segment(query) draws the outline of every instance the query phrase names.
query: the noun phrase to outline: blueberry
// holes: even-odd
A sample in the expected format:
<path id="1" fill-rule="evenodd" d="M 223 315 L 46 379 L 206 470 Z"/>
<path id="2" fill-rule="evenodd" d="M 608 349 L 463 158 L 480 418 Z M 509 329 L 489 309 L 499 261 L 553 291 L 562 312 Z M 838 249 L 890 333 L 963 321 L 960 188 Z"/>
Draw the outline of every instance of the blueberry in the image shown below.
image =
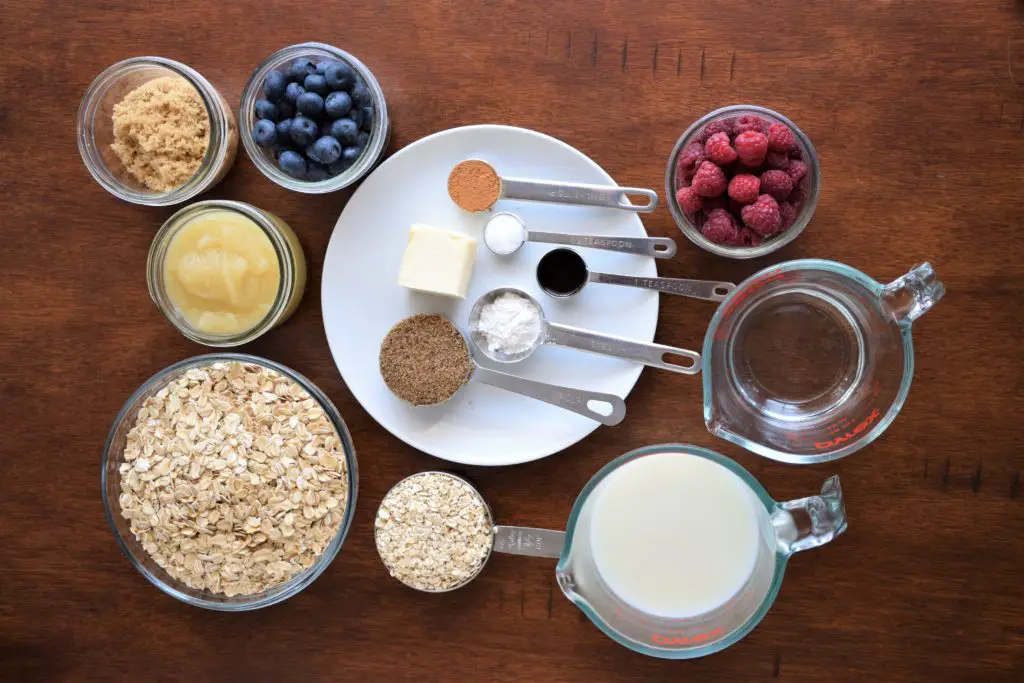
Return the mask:
<path id="1" fill-rule="evenodd" d="M 370 131 L 372 127 L 374 116 L 374 111 L 372 106 L 365 106 L 360 109 L 360 127 L 366 131 Z"/>
<path id="2" fill-rule="evenodd" d="M 293 177 L 301 179 L 305 176 L 307 169 L 307 165 L 305 160 L 300 153 L 288 150 L 284 152 L 279 156 L 278 163 L 282 170 Z"/>
<path id="3" fill-rule="evenodd" d="M 310 162 L 305 179 L 314 182 L 325 180 L 331 177 L 331 175 L 328 170 L 324 165 L 314 162 Z"/>
<path id="4" fill-rule="evenodd" d="M 277 106 L 271 101 L 264 99 L 256 100 L 255 107 L 255 113 L 258 119 L 265 119 L 273 122 L 278 119 L 279 113 Z"/>
<path id="5" fill-rule="evenodd" d="M 297 144 L 304 147 L 312 143 L 317 136 L 318 132 L 318 127 L 316 123 L 309 118 L 300 115 L 295 117 L 292 121 L 290 132 L 291 139 Z"/>
<path id="6" fill-rule="evenodd" d="M 303 84 L 307 92 L 314 92 L 324 97 L 329 91 L 326 80 L 323 75 L 317 74 L 312 74 L 307 76 Z"/>
<path id="7" fill-rule="evenodd" d="M 298 83 L 288 83 L 285 94 L 285 100 L 293 104 L 297 101 L 298 97 L 305 93 L 305 89 Z"/>
<path id="8" fill-rule="evenodd" d="M 348 145 L 352 145 L 357 141 L 358 127 L 353 120 L 346 118 L 341 118 L 334 121 L 331 126 L 330 132 L 332 136 L 342 143 Z"/>
<path id="9" fill-rule="evenodd" d="M 328 168 L 329 173 L 333 176 L 339 175 L 346 170 L 352 165 L 350 162 L 340 158 L 339 160 L 329 165 Z"/>
<path id="10" fill-rule="evenodd" d="M 284 96 L 288 81 L 284 73 L 276 70 L 272 70 L 266 75 L 264 86 L 264 92 L 267 98 L 273 102 L 279 102 Z"/>
<path id="11" fill-rule="evenodd" d="M 342 153 L 342 148 L 340 143 L 335 138 L 328 136 L 320 138 L 306 150 L 307 157 L 324 164 L 329 164 L 338 160 Z"/>
<path id="12" fill-rule="evenodd" d="M 253 128 L 252 133 L 253 140 L 261 147 L 273 147 L 277 141 L 277 133 L 275 124 L 271 121 L 266 119 L 262 119 L 257 121 Z"/>
<path id="13" fill-rule="evenodd" d="M 276 104 L 279 116 L 278 121 L 291 118 L 295 115 L 294 104 L 285 99 L 283 99 Z"/>
<path id="14" fill-rule="evenodd" d="M 316 74 L 324 75 L 330 66 L 336 63 L 332 60 L 322 60 L 316 63 Z"/>
<path id="15" fill-rule="evenodd" d="M 294 81 L 301 83 L 307 75 L 316 73 L 316 67 L 311 60 L 305 58 L 301 58 L 294 61 L 289 72 L 289 77 Z"/>
<path id="16" fill-rule="evenodd" d="M 350 90 L 350 94 L 355 105 L 361 108 L 365 107 L 372 106 L 372 98 L 369 90 L 365 83 L 358 81 Z"/>
<path id="17" fill-rule="evenodd" d="M 324 106 L 324 100 L 319 94 L 311 92 L 305 92 L 297 99 L 296 106 L 299 112 L 305 115 L 313 117 L 319 116 L 323 110 Z"/>
<path id="18" fill-rule="evenodd" d="M 357 139 L 356 146 L 361 149 L 365 149 L 368 144 L 370 138 L 370 134 L 364 131 L 358 133 Z"/>
<path id="19" fill-rule="evenodd" d="M 299 150 L 289 144 L 280 144 L 283 142 L 279 140 L 278 146 L 274 148 L 274 153 L 275 159 L 279 161 L 281 156 L 282 155 L 288 152 L 292 152 L 298 154 L 302 156 L 301 150 Z"/>
<path id="20" fill-rule="evenodd" d="M 342 160 L 346 161 L 351 165 L 362 155 L 363 150 L 356 146 L 348 146 L 342 152 Z"/>
<path id="21" fill-rule="evenodd" d="M 336 91 L 327 96 L 325 103 L 325 109 L 327 114 L 330 118 L 335 119 L 342 117 L 349 113 L 352 107 L 352 102 L 351 98 L 346 92 L 340 91 Z"/>
<path id="22" fill-rule="evenodd" d="M 276 124 L 276 132 L 279 143 L 283 143 L 291 140 L 290 135 L 290 131 L 292 123 L 292 118 L 284 118 Z"/>
<path id="23" fill-rule="evenodd" d="M 328 86 L 334 90 L 346 90 L 352 86 L 355 82 L 355 74 L 352 68 L 347 64 L 342 62 L 338 62 L 328 66 L 324 73 Z"/>

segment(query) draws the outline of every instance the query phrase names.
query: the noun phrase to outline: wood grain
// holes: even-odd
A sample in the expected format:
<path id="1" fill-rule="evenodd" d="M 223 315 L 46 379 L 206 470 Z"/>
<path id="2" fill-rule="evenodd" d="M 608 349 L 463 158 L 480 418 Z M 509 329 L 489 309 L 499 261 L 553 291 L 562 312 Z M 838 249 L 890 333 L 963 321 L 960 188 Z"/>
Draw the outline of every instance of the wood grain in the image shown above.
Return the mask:
<path id="1" fill-rule="evenodd" d="M 265 2 L 61 3 L 27 0 L 0 8 L 0 188 L 4 197 L 0 249 L 0 412 L 0 681 L 657 681 L 1018 682 L 1024 680 L 1024 452 L 1019 413 L 1024 408 L 1022 174 L 1024 151 L 1024 7 L 1004 0 L 634 1 L 544 3 L 326 0 L 304 5 Z M 129 55 L 152 54 L 177 58 L 200 71 L 236 103 L 249 71 L 273 49 L 312 38 L 339 45 L 372 66 L 387 95 L 394 122 L 392 150 L 452 125 L 492 122 L 530 127 L 560 138 L 596 159 L 623 185 L 662 187 L 665 161 L 680 131 L 704 112 L 730 102 L 757 102 L 786 113 L 810 135 L 821 156 L 824 188 L 816 217 L 805 234 L 779 253 L 751 264 L 714 258 L 683 241 L 666 209 L 644 220 L 650 234 L 677 237 L 681 252 L 661 274 L 737 281 L 772 262 L 810 256 L 841 260 L 886 282 L 928 259 L 949 288 L 946 298 L 916 325 L 917 365 L 914 389 L 894 426 L 869 449 L 836 464 L 799 468 L 763 460 L 710 436 L 702 425 L 699 381 L 646 371 L 629 399 L 630 419 L 546 460 L 508 469 L 453 468 L 475 480 L 506 523 L 559 527 L 588 476 L 617 454 L 647 444 L 677 440 L 712 447 L 747 466 L 778 499 L 806 496 L 832 471 L 843 475 L 851 528 L 836 544 L 794 559 L 777 604 L 755 632 L 726 652 L 694 662 L 664 662 L 637 655 L 606 640 L 553 586 L 551 563 L 497 556 L 475 584 L 446 596 L 416 595 L 388 577 L 376 558 L 370 528 L 380 496 L 401 476 L 444 464 L 414 451 L 378 427 L 348 392 L 329 355 L 319 315 L 320 270 L 331 229 L 350 192 L 314 197 L 289 193 L 265 180 L 243 155 L 213 197 L 231 197 L 280 213 L 298 232 L 311 263 L 309 290 L 294 320 L 244 349 L 285 363 L 312 378 L 338 404 L 354 435 L 362 471 L 359 507 L 352 534 L 338 559 L 312 587 L 282 605 L 241 616 L 200 611 L 161 595 L 130 568 L 105 523 L 99 493 L 99 457 L 109 423 L 127 396 L 152 372 L 205 349 L 184 340 L 165 323 L 146 294 L 144 264 L 151 237 L 171 211 L 131 206 L 106 195 L 88 176 L 76 151 L 74 129 L 79 96 L 100 70 Z M 685 347 L 699 344 L 712 311 L 703 303 L 665 296 L 657 340 Z"/>

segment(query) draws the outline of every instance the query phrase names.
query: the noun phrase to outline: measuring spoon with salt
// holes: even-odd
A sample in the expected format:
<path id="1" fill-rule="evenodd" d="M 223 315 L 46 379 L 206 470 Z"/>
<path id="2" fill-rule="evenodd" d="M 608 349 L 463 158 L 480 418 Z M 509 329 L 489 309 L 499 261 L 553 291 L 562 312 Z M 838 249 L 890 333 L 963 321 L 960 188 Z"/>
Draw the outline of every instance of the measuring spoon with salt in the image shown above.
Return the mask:
<path id="1" fill-rule="evenodd" d="M 540 304 L 526 292 L 512 287 L 503 287 L 491 291 L 481 296 L 472 307 L 469 318 L 470 338 L 474 346 L 490 359 L 504 363 L 514 363 L 524 360 L 545 344 L 557 345 L 637 362 L 653 367 L 678 373 L 691 375 L 700 373 L 701 356 L 698 352 L 652 343 L 639 342 L 612 335 L 596 332 L 548 321 Z M 516 353 L 506 353 L 491 348 L 487 336 L 480 328 L 480 319 L 483 308 L 505 294 L 512 294 L 523 298 L 536 309 L 540 319 L 537 335 L 528 348 Z M 682 358 L 683 364 L 668 362 L 666 358 Z"/>
<path id="2" fill-rule="evenodd" d="M 487 210 L 502 198 L 509 199 L 570 205 L 612 208 L 632 212 L 649 213 L 654 211 L 658 203 L 658 194 L 651 189 L 621 187 L 614 185 L 599 185 L 529 179 L 501 177 L 490 163 L 479 159 L 467 159 L 454 166 L 448 178 L 448 191 L 453 201 L 464 210 L 474 212 Z M 632 204 L 629 199 L 630 194 L 642 197 L 647 201 L 642 204 Z"/>
<path id="3" fill-rule="evenodd" d="M 676 254 L 677 248 L 676 243 L 671 238 L 655 237 L 626 237 L 595 235 L 585 235 L 527 230 L 524 222 L 518 215 L 508 212 L 497 212 L 490 217 L 484 227 L 484 243 L 493 253 L 504 256 L 512 254 L 520 250 L 526 242 L 544 243 L 584 247 L 650 256 L 656 258 L 671 258 Z"/>

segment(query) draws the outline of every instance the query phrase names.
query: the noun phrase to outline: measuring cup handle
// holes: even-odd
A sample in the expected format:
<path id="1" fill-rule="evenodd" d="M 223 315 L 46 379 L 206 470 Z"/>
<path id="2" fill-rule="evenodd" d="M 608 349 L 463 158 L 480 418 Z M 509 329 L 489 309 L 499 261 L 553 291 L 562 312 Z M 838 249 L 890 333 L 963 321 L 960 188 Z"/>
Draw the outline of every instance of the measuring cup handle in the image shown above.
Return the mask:
<path id="1" fill-rule="evenodd" d="M 823 483 L 820 495 L 780 503 L 771 517 L 780 551 L 788 554 L 820 546 L 829 542 L 844 532 L 847 527 L 846 511 L 839 476 L 832 476 Z"/>
<path id="2" fill-rule="evenodd" d="M 658 204 L 658 194 L 650 189 L 534 180 L 510 178 L 501 178 L 502 197 L 513 199 L 575 205 L 593 206 L 613 208 L 634 212 L 647 213 L 653 212 Z M 632 204 L 629 199 L 629 195 L 639 195 L 647 200 L 642 204 Z"/>
<path id="3" fill-rule="evenodd" d="M 682 374 L 694 375 L 700 372 L 701 355 L 696 352 L 653 343 L 638 342 L 614 336 L 554 323 L 548 323 L 546 341 L 553 344 L 643 363 L 649 366 Z M 686 364 L 669 362 L 665 360 L 666 356 L 684 359 Z"/>
<path id="4" fill-rule="evenodd" d="M 623 399 L 615 395 L 572 388 L 539 382 L 497 371 L 478 367 L 474 375 L 474 380 L 515 393 L 545 402 L 584 416 L 606 425 L 611 426 L 619 424 L 625 417 L 626 408 Z M 590 407 L 591 402 L 611 408 L 606 412 L 600 412 Z"/>
<path id="5" fill-rule="evenodd" d="M 532 242 L 584 247 L 644 255 L 664 259 L 671 258 L 676 254 L 677 248 L 676 243 L 670 238 L 636 238 L 589 235 L 576 235 L 557 233 L 529 231 L 526 239 Z"/>
<path id="6" fill-rule="evenodd" d="M 493 550 L 500 553 L 558 559 L 561 555 L 564 546 L 565 532 L 559 531 L 527 527 L 496 525 L 494 529 Z"/>
<path id="7" fill-rule="evenodd" d="M 686 279 L 662 278 L 647 278 L 614 274 L 591 272 L 589 278 L 593 282 L 621 285 L 654 290 L 666 293 L 704 300 L 719 302 L 725 299 L 736 287 L 734 283 Z"/>

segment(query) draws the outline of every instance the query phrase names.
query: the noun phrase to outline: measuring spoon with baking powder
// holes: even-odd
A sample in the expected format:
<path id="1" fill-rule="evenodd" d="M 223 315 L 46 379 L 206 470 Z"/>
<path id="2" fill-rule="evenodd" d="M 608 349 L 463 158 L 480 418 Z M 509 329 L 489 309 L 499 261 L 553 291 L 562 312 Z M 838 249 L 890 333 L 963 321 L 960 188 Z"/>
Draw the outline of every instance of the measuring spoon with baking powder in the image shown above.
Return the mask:
<path id="1" fill-rule="evenodd" d="M 725 299 L 736 287 L 734 283 L 700 280 L 652 277 L 641 277 L 595 272 L 589 270 L 582 256 L 574 250 L 565 247 L 551 250 L 540 259 L 536 271 L 538 284 L 545 293 L 555 298 L 566 298 L 579 293 L 587 283 L 592 282 L 619 285 L 651 290 L 698 299 L 719 302 Z"/>
<path id="2" fill-rule="evenodd" d="M 482 295 L 475 303 L 469 315 L 470 338 L 476 348 L 490 359 L 503 363 L 514 363 L 524 360 L 545 344 L 562 346 L 641 363 L 653 367 L 683 374 L 694 375 L 700 372 L 701 355 L 697 352 L 653 343 L 639 342 L 615 336 L 550 322 L 546 319 L 543 309 L 537 301 L 526 292 L 512 287 L 502 287 Z M 505 294 L 514 294 L 528 301 L 537 310 L 540 320 L 537 336 L 528 348 L 518 353 L 509 354 L 490 348 L 487 337 L 480 329 L 480 318 L 483 307 Z M 667 362 L 665 358 L 680 358 L 683 364 Z"/>
<path id="3" fill-rule="evenodd" d="M 516 178 L 502 178 L 488 162 L 478 159 L 467 159 L 455 165 L 448 178 L 448 192 L 454 202 L 466 211 L 477 212 L 490 209 L 500 198 L 581 206 L 592 206 L 618 209 L 631 212 L 652 213 L 658 205 L 658 194 L 652 189 L 621 187 L 614 185 L 598 185 Z M 629 195 L 645 198 L 645 203 L 635 204 L 630 202 Z"/>
<path id="4" fill-rule="evenodd" d="M 528 230 L 524 222 L 518 215 L 508 212 L 497 212 L 490 217 L 484 227 L 484 243 L 493 253 L 504 256 L 518 252 L 526 242 L 544 243 L 584 247 L 627 253 L 645 255 L 657 258 L 671 258 L 676 254 L 677 248 L 676 243 L 670 238 L 656 237 L 626 237 L 545 232 Z"/>

